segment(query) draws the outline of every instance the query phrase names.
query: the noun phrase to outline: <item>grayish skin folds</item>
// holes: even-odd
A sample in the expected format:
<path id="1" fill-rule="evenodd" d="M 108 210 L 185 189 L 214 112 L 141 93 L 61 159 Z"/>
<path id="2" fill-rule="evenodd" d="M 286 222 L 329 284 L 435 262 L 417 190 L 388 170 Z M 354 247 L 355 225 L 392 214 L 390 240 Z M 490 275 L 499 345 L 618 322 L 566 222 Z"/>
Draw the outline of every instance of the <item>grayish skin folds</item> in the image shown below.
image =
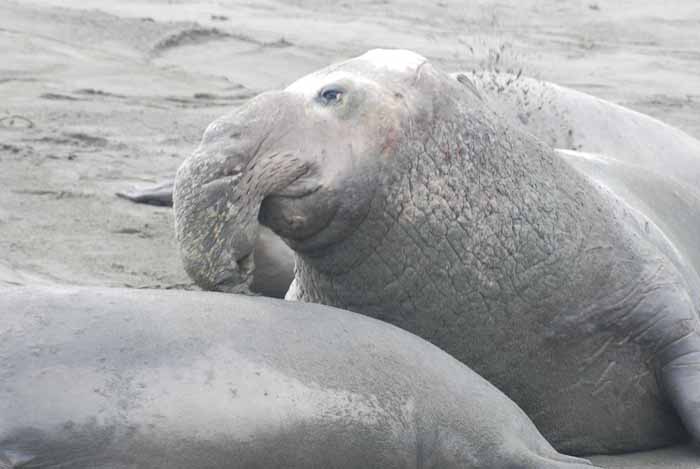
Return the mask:
<path id="1" fill-rule="evenodd" d="M 371 468 L 383 469 L 415 467 L 440 469 L 461 468 L 575 469 L 592 468 L 587 461 L 559 454 L 543 439 L 527 416 L 508 398 L 461 363 L 429 343 L 398 328 L 360 315 L 319 305 L 296 304 L 273 299 L 195 292 L 69 288 L 10 288 L 0 294 L 0 468 L 216 469 Z"/>
<path id="2" fill-rule="evenodd" d="M 264 232 L 261 238 L 257 213 L 263 197 L 278 188 L 287 186 L 305 174 L 307 169 L 303 162 L 283 150 L 268 152 L 267 137 L 271 131 L 267 125 L 268 119 L 283 118 L 280 110 L 260 113 L 260 108 L 268 106 L 279 97 L 274 93 L 267 93 L 253 99 L 246 108 L 223 117 L 209 126 L 200 146 L 195 152 L 179 169 L 173 193 L 181 209 L 176 211 L 176 231 L 182 242 L 181 254 L 188 274 L 203 288 L 222 291 L 247 293 L 254 282 L 254 266 L 252 254 L 256 245 L 271 248 L 260 250 L 274 260 L 275 252 L 289 252 L 279 245 L 278 239 Z M 286 271 L 279 277 L 272 273 L 268 276 L 257 274 L 266 280 L 258 291 L 276 293 L 274 286 L 285 281 Z M 216 219 L 213 230 L 211 224 L 202 222 L 186 226 L 181 220 Z M 265 154 L 265 159 L 244 161 L 238 154 Z M 240 224 L 235 225 L 224 223 L 230 219 L 240 220 Z M 276 262 L 268 270 L 274 270 Z M 258 265 L 266 266 L 264 260 Z M 182 184 L 177 183 L 185 180 L 189 182 Z"/>
<path id="3" fill-rule="evenodd" d="M 328 249 L 321 257 L 299 255 L 296 278 L 299 300 L 337 305 L 391 322 L 428 339 L 471 366 L 519 403 L 553 444 L 565 451 L 595 453 L 647 448 L 677 441 L 683 433 L 675 413 L 657 385 L 655 355 L 657 351 L 694 330 L 698 321 L 684 280 L 641 234 L 630 231 L 622 220 L 626 214 L 611 197 L 607 199 L 540 145 L 486 115 L 476 117 L 462 137 L 475 147 L 456 143 L 467 111 L 472 118 L 474 109 L 455 112 L 447 101 L 433 107 L 447 114 L 417 128 L 427 129 L 426 135 L 410 135 L 403 141 L 430 141 L 426 148 L 400 148 L 398 154 L 420 155 L 400 161 L 380 186 L 387 191 L 378 196 L 371 214 L 340 250 Z M 359 259 L 348 259 L 347 251 L 363 252 L 349 244 L 372 237 L 374 252 Z M 467 155 L 450 154 L 449 146 L 467 149 Z M 461 117 L 458 121 L 447 120 L 453 115 Z"/>
<path id="4" fill-rule="evenodd" d="M 338 306 L 382 319 L 426 338 L 470 366 L 515 400 L 556 448 L 578 454 L 634 451 L 666 445 L 687 438 L 700 439 L 700 345 L 698 335 L 698 267 L 687 253 L 697 254 L 697 245 L 675 247 L 682 226 L 672 239 L 657 227 L 658 220 L 618 190 L 634 178 L 606 184 L 560 156 L 542 142 L 496 114 L 476 92 L 422 60 L 417 66 L 383 67 L 369 54 L 306 77 L 282 93 L 276 107 L 305 108 L 305 120 L 278 120 L 271 148 L 301 148 L 294 155 L 319 172 L 331 165 L 337 177 L 322 179 L 323 187 L 316 194 L 290 203 L 262 204 L 259 218 L 284 238 L 297 253 L 296 277 L 287 298 Z M 339 102 L 336 113 L 303 102 L 334 83 L 340 72 L 346 73 L 347 102 Z M 310 223 L 330 204 L 337 214 L 319 230 L 296 237 L 287 215 L 292 212 Z M 197 214 L 178 218 L 183 234 L 193 227 L 215 229 L 214 219 Z M 225 218 L 224 227 L 243 223 L 239 218 Z M 187 240 L 180 239 L 184 250 L 192 249 Z M 348 143 L 346 135 L 363 131 Z M 364 99 L 352 94 L 363 89 Z M 333 161 L 318 156 L 332 153 Z M 309 94 L 298 90 L 318 87 Z M 338 132 L 329 140 L 328 129 Z"/>

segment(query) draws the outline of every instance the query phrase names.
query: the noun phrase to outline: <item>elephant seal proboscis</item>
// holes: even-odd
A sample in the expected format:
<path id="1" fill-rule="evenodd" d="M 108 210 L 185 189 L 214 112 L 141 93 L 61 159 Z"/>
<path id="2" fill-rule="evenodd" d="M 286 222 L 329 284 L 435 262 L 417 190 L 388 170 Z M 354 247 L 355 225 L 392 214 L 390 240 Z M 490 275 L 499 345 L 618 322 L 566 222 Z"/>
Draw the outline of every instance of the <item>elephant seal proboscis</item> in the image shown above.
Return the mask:
<path id="1" fill-rule="evenodd" d="M 293 278 L 294 260 L 293 251 L 277 236 L 270 230 L 261 226 L 255 244 L 255 264 L 247 290 L 242 288 L 243 293 L 258 294 L 271 297 L 284 298 L 286 293 Z M 117 196 L 135 203 L 159 206 L 172 206 L 172 196 L 174 179 L 167 179 L 154 186 L 116 193 Z"/>
<path id="2" fill-rule="evenodd" d="M 377 50 L 304 77 L 282 91 L 264 93 L 209 126 L 198 149 L 181 165 L 175 184 L 176 229 L 186 270 L 204 288 L 232 291 L 248 281 L 258 222 L 278 233 L 296 252 L 295 278 L 287 298 L 334 305 L 389 321 L 434 343 L 473 368 L 519 404 L 557 449 L 578 454 L 625 452 L 662 446 L 687 438 L 700 439 L 700 366 L 698 244 L 682 245 L 683 234 L 669 235 L 658 220 L 673 224 L 672 216 L 645 214 L 654 191 L 635 191 L 639 199 L 627 200 L 622 189 L 629 182 L 648 184 L 636 176 L 607 185 L 585 170 L 600 165 L 575 164 L 493 110 L 475 86 L 467 86 L 410 51 Z M 697 210 L 697 190 L 679 181 L 663 203 Z M 696 174 L 700 156 L 686 162 Z M 663 174 L 665 191 L 676 181 Z M 641 168 L 644 177 L 655 177 L 653 169 Z"/>
<path id="3" fill-rule="evenodd" d="M 559 454 L 543 439 L 527 416 L 508 398 L 461 363 L 424 340 L 391 325 L 353 313 L 319 305 L 292 303 L 268 298 L 225 295 L 221 293 L 85 288 L 15 288 L 0 291 L 0 468 L 52 467 L 129 469 L 302 468 L 469 468 L 590 469 L 588 461 Z"/>

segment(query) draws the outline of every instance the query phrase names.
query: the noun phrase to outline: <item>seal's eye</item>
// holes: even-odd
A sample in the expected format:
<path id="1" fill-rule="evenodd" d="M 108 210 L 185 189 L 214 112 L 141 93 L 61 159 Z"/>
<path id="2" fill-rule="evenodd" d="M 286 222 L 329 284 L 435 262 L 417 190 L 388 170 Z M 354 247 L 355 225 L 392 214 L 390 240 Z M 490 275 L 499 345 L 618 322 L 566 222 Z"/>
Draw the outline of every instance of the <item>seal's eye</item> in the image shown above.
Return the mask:
<path id="1" fill-rule="evenodd" d="M 322 89 L 319 93 L 318 98 L 322 104 L 327 105 L 337 104 L 341 101 L 344 94 L 344 90 L 337 86 L 330 86 Z"/>

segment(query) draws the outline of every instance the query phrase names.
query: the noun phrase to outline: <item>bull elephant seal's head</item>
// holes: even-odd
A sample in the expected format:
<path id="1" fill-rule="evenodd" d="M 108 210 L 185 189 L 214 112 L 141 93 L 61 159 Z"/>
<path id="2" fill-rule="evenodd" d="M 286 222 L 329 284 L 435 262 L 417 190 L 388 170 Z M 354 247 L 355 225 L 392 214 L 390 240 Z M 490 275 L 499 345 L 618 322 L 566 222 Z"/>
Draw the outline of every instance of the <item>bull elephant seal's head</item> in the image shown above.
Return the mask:
<path id="1" fill-rule="evenodd" d="M 354 59 L 328 67 L 300 79 L 284 90 L 261 94 L 233 112 L 213 122 L 206 131 L 200 145 L 178 170 L 174 196 L 177 235 L 185 267 L 190 276 L 203 288 L 224 291 L 242 291 L 250 278 L 253 251 L 259 223 L 270 227 L 296 251 L 311 256 L 331 247 L 336 250 L 369 216 L 376 191 L 390 175 L 385 169 L 401 150 L 406 135 L 417 131 L 421 122 L 430 119 L 436 107 L 435 95 L 450 96 L 449 89 L 435 90 L 436 86 L 464 88 L 455 80 L 433 68 L 423 57 L 409 51 L 374 50 Z"/>

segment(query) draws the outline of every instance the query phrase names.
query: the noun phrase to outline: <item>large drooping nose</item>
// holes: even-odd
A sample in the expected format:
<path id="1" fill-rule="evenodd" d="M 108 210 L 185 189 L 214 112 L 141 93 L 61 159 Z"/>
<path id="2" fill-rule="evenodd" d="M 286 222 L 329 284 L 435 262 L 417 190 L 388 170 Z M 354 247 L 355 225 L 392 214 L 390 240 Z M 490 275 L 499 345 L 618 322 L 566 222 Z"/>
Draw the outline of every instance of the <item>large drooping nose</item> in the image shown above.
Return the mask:
<path id="1" fill-rule="evenodd" d="M 237 110 L 214 121 L 207 129 L 198 148 L 183 163 L 177 173 L 174 192 L 175 228 L 184 268 L 197 284 L 206 289 L 236 291 L 236 285 L 250 281 L 252 265 L 248 260 L 254 248 L 259 232 L 258 213 L 260 204 L 264 196 L 264 176 L 256 165 L 268 153 L 274 151 L 275 134 L 286 112 L 287 99 L 283 91 L 259 95 Z"/>
<path id="2" fill-rule="evenodd" d="M 278 119 L 280 103 L 283 97 L 280 92 L 263 94 L 255 98 L 236 110 L 217 119 L 208 126 L 204 133 L 199 146 L 185 163 L 199 180 L 200 185 L 222 177 L 232 176 L 243 171 L 248 163 L 262 150 L 265 143 L 273 132 Z"/>
<path id="3" fill-rule="evenodd" d="M 256 158 L 273 144 L 274 136 L 284 124 L 284 114 L 289 114 L 289 99 L 286 92 L 277 91 L 262 94 L 254 98 L 235 110 L 213 121 L 205 130 L 199 146 L 183 163 L 179 169 L 176 177 L 174 198 L 187 203 L 179 206 L 184 210 L 190 208 L 200 210 L 211 204 L 217 195 L 217 188 L 225 188 L 236 182 L 237 178 L 249 171 Z"/>

